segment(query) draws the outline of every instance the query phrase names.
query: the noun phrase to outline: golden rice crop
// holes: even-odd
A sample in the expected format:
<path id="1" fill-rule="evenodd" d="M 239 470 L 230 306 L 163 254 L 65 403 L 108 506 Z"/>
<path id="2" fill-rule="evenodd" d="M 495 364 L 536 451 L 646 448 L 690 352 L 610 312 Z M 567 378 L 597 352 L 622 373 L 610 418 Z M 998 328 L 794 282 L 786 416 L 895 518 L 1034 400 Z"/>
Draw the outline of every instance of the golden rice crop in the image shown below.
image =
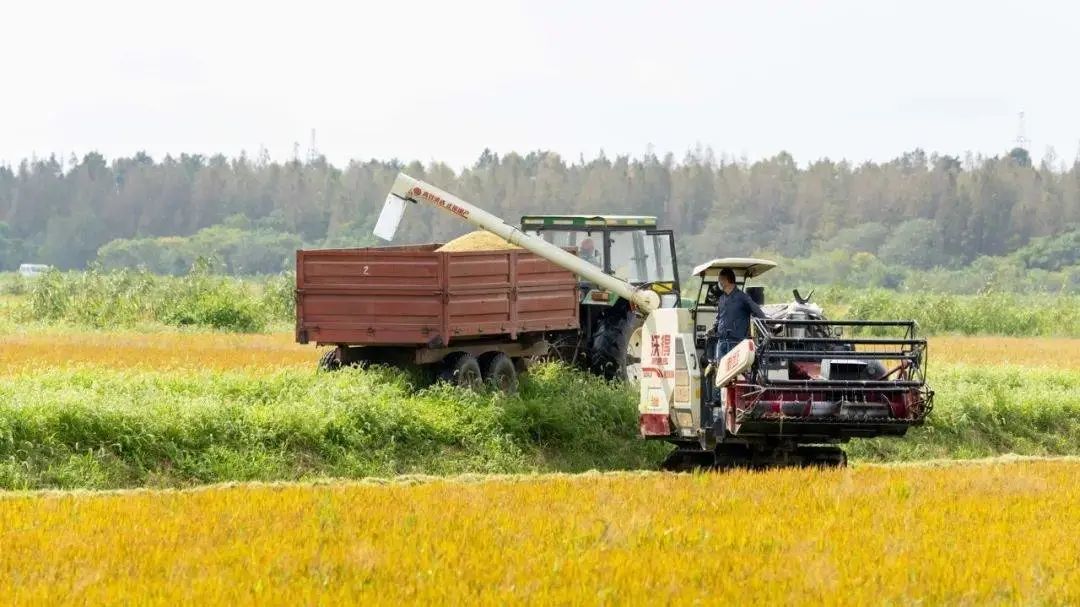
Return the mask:
<path id="1" fill-rule="evenodd" d="M 1061 338 L 1006 337 L 992 336 L 939 336 L 928 338 L 928 367 L 932 377 L 935 370 L 954 365 L 962 365 L 992 367 L 1007 366 L 1032 367 L 1045 367 L 1055 369 L 1080 369 L 1080 339 Z M 856 347 L 861 350 L 874 350 L 892 352 L 900 350 L 900 346 L 862 344 Z M 887 368 L 892 368 L 901 361 L 887 359 L 881 359 Z"/>
<path id="2" fill-rule="evenodd" d="M 931 369 L 937 364 L 1046 366 L 1063 369 L 1080 369 L 1080 339 L 1031 337 L 965 336 L 942 336 L 929 338 L 929 350 Z"/>
<path id="3" fill-rule="evenodd" d="M 42 333 L 23 333 L 0 335 L 0 375 L 11 375 L 43 369 L 95 366 L 116 369 L 177 370 L 228 370 L 250 368 L 270 369 L 303 365 L 314 367 L 319 355 L 315 347 L 295 344 L 292 333 L 266 334 L 193 333 L 75 332 L 63 333 L 51 331 Z"/>
<path id="4" fill-rule="evenodd" d="M 413 485 L 232 486 L 184 492 L 31 495 L 0 498 L 0 574 L 6 582 L 3 600 L 16 604 L 451 604 L 455 605 L 552 604 L 1080 604 L 1080 462 L 1045 461 L 944 467 L 862 468 L 828 472 L 803 470 L 695 475 L 644 474 L 561 476 L 475 482 L 436 481 Z"/>
<path id="5" fill-rule="evenodd" d="M 207 369 L 211 370 L 266 369 L 300 366 L 314 367 L 319 355 L 315 347 L 296 344 L 292 333 L 248 334 L 173 332 L 98 332 L 49 330 L 25 333 L 0 334 L 0 375 L 12 375 L 37 369 L 94 366 L 116 369 L 145 369 L 160 370 Z M 1080 339 L 942 336 L 930 338 L 930 369 L 949 364 L 1043 366 L 1064 369 L 1080 369 Z"/>

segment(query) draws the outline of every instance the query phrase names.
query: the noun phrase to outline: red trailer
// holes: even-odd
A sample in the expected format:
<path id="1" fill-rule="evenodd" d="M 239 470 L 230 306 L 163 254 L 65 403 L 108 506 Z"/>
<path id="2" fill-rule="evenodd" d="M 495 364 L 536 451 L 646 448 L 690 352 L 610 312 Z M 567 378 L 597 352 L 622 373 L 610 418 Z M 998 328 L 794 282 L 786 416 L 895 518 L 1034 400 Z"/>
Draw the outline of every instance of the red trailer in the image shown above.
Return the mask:
<path id="1" fill-rule="evenodd" d="M 320 363 L 325 369 L 364 362 L 430 369 L 440 378 L 474 387 L 484 380 L 504 390 L 513 390 L 524 359 L 545 354 L 548 349 L 545 333 L 579 329 L 578 281 L 572 273 L 526 250 L 438 252 L 434 245 L 347 249 L 303 250 L 297 251 L 296 341 L 336 346 Z"/>

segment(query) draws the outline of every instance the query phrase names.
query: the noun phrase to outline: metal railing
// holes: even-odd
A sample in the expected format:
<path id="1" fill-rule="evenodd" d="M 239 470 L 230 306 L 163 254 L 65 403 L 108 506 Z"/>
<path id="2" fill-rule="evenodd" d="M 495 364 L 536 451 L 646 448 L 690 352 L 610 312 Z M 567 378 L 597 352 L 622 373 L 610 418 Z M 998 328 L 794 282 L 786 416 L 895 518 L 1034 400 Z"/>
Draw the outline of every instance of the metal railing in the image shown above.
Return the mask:
<path id="1" fill-rule="evenodd" d="M 781 319 L 767 319 L 753 318 L 753 333 L 756 347 L 754 368 L 752 374 L 761 384 L 781 386 L 812 386 L 817 389 L 842 388 L 862 388 L 880 390 L 907 390 L 925 385 L 925 373 L 927 358 L 927 340 L 917 337 L 917 324 L 910 320 L 865 320 Z M 885 368 L 884 376 L 872 379 L 766 379 L 762 371 L 781 361 L 816 363 L 837 359 L 881 362 Z M 854 329 L 853 334 L 863 328 L 872 328 L 877 332 L 895 330 L 897 336 L 843 336 L 844 328 Z M 791 336 L 792 329 L 805 328 L 805 336 Z M 890 369 L 886 362 L 894 362 Z"/>

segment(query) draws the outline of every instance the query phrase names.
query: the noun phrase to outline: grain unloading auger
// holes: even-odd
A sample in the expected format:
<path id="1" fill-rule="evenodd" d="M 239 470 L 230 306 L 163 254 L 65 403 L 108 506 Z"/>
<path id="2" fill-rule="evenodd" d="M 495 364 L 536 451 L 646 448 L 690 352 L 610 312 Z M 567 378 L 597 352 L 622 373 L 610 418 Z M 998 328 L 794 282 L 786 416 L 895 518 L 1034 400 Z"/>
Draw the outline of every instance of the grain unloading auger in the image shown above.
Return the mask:
<path id="1" fill-rule="evenodd" d="M 639 429 L 643 438 L 668 441 L 676 446 L 664 467 L 676 470 L 706 467 L 786 465 L 790 464 L 843 465 L 847 458 L 838 445 L 851 439 L 904 435 L 910 427 L 921 424 L 931 409 L 933 393 L 925 385 L 926 340 L 918 338 L 913 321 L 833 321 L 825 319 L 820 308 L 797 294 L 794 303 L 766 306 L 770 318 L 753 320 L 751 335 L 718 361 L 708 361 L 710 345 L 705 333 L 715 315 L 716 282 L 721 268 L 732 268 L 740 285 L 775 266 L 771 261 L 746 258 L 716 259 L 695 269 L 703 284 L 693 307 L 661 307 L 661 297 L 646 286 L 637 287 L 607 273 L 563 248 L 529 235 L 480 208 L 427 183 L 399 173 L 377 223 L 375 234 L 390 241 L 408 203 L 425 203 L 490 232 L 630 301 L 643 320 L 636 344 L 640 344 Z M 747 290 L 761 299 L 760 287 Z"/>
<path id="2" fill-rule="evenodd" d="M 403 215 L 406 202 L 425 203 L 456 216 L 513 244 L 540 256 L 607 290 L 626 298 L 645 313 L 660 306 L 660 298 L 653 290 L 639 289 L 627 282 L 605 273 L 602 269 L 557 246 L 538 238 L 531 237 L 515 226 L 506 223 L 501 219 L 434 186 L 412 178 L 402 173 L 397 176 L 374 230 L 375 235 L 386 240 L 391 240 Z"/>

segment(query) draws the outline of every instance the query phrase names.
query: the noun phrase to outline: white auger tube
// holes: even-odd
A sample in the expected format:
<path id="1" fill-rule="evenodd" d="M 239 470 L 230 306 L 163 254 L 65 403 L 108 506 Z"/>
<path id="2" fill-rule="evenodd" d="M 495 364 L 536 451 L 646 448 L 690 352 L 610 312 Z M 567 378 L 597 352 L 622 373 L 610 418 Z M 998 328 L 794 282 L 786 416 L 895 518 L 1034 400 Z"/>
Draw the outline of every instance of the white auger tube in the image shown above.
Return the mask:
<path id="1" fill-rule="evenodd" d="M 439 188 L 413 178 L 403 173 L 398 174 L 377 225 L 376 235 L 385 240 L 391 239 L 403 212 L 402 200 L 416 203 L 423 202 L 454 215 L 509 242 L 552 262 L 599 287 L 617 294 L 631 302 L 641 313 L 646 314 L 660 307 L 660 297 L 649 289 L 638 289 L 631 284 L 607 274 L 600 268 L 545 240 L 527 235 L 515 226 L 508 224 L 501 219 Z"/>

